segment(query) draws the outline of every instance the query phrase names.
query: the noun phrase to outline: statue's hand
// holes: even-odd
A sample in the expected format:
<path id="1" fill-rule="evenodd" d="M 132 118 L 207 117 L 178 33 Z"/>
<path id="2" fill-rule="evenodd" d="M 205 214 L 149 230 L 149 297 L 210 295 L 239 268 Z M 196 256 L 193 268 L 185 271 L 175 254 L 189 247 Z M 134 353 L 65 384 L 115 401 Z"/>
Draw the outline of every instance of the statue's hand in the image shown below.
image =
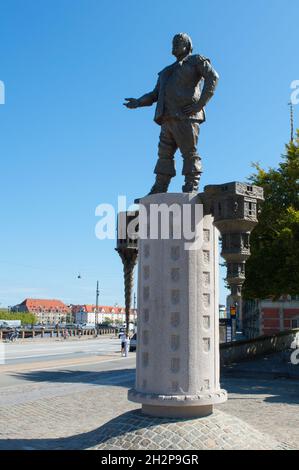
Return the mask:
<path id="1" fill-rule="evenodd" d="M 192 105 L 187 105 L 182 108 L 183 113 L 189 116 L 193 115 L 199 112 L 202 108 L 197 104 L 190 104 Z"/>
<path id="2" fill-rule="evenodd" d="M 134 98 L 126 98 L 124 99 L 128 102 L 124 103 L 123 102 L 124 106 L 125 106 L 130 109 L 135 109 L 139 107 L 139 100 Z"/>

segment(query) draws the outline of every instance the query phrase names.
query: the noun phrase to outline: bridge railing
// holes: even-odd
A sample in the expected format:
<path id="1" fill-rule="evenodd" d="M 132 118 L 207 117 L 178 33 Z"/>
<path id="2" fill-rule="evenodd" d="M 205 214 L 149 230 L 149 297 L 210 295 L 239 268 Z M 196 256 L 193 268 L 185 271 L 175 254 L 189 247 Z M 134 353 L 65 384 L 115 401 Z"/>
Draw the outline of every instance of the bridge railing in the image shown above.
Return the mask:
<path id="1" fill-rule="evenodd" d="M 33 338 L 38 337 L 43 337 L 47 336 L 52 337 L 64 337 L 64 331 L 68 331 L 68 336 L 71 337 L 92 336 L 96 334 L 100 335 L 108 335 L 116 333 L 114 328 L 106 328 L 90 329 L 70 328 L 72 329 L 57 328 L 49 329 L 45 328 L 37 329 L 33 328 L 33 329 L 18 328 L 19 334 L 19 339 Z M 7 336 L 14 330 L 10 329 L 0 329 L 0 341 L 5 340 L 9 337 Z"/>
<path id="2" fill-rule="evenodd" d="M 256 338 L 243 340 L 229 343 L 224 343 L 220 344 L 220 351 L 221 365 L 225 365 L 245 361 L 253 360 L 257 357 L 283 351 L 289 349 L 296 336 L 299 332 L 299 329 L 292 329 L 269 336 L 261 336 Z"/>

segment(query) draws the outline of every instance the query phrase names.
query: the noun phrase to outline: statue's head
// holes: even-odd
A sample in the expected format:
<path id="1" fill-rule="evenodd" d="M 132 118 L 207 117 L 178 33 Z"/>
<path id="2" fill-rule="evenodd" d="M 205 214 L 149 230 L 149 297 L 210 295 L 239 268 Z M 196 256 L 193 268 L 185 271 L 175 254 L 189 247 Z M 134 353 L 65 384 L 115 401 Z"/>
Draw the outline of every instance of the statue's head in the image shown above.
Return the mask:
<path id="1" fill-rule="evenodd" d="M 185 33 L 179 33 L 174 36 L 173 41 L 172 54 L 176 57 L 178 58 L 186 56 L 188 54 L 192 53 L 193 49 L 191 37 Z"/>

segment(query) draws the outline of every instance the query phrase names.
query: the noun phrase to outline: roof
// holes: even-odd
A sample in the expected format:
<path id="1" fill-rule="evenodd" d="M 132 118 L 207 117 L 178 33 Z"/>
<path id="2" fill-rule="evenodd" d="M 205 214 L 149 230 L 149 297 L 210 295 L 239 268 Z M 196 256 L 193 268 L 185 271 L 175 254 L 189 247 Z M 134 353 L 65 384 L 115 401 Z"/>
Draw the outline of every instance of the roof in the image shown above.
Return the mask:
<path id="1" fill-rule="evenodd" d="M 69 310 L 68 306 L 63 303 L 62 301 L 55 299 L 33 299 L 27 298 L 19 305 L 23 305 L 26 306 L 28 310 L 61 310 L 66 311 L 64 310 Z"/>
<path id="2" fill-rule="evenodd" d="M 109 314 L 113 313 L 118 314 L 124 314 L 125 312 L 125 307 L 107 306 L 100 306 L 102 305 L 98 306 L 98 313 L 105 313 Z M 82 311 L 87 313 L 91 313 L 95 311 L 96 310 L 96 306 L 94 305 L 90 305 L 85 304 L 81 305 L 73 305 L 71 310 L 75 313 Z M 133 310 L 132 308 L 131 311 Z"/>

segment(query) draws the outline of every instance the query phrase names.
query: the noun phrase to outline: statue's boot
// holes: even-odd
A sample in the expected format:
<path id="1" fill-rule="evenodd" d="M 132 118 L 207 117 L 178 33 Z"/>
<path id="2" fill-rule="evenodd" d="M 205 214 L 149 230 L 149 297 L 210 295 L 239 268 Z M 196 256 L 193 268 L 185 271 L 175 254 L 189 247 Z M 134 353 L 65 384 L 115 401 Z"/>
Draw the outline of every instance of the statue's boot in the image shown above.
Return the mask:
<path id="1" fill-rule="evenodd" d="M 150 195 L 160 193 L 166 193 L 167 191 L 172 177 L 170 175 L 158 174 L 157 173 L 155 182 L 151 189 L 151 190 L 148 195 Z"/>
<path id="2" fill-rule="evenodd" d="M 149 195 L 161 193 L 166 193 L 168 189 L 172 176 L 168 175 L 161 174 L 157 174 L 155 182 L 150 191 L 148 194 Z M 134 201 L 137 205 L 139 203 L 141 198 L 139 198 Z"/>
<path id="3" fill-rule="evenodd" d="M 197 193 L 200 179 L 200 174 L 195 174 L 191 175 L 186 175 L 185 178 L 185 183 L 183 187 L 182 188 L 183 193 Z"/>
<path id="4" fill-rule="evenodd" d="M 184 157 L 184 161 L 182 173 L 185 177 L 185 183 L 182 189 L 183 193 L 197 193 L 199 184 L 200 178 L 202 171 L 201 159 L 198 154 L 186 154 L 182 156 Z"/>

